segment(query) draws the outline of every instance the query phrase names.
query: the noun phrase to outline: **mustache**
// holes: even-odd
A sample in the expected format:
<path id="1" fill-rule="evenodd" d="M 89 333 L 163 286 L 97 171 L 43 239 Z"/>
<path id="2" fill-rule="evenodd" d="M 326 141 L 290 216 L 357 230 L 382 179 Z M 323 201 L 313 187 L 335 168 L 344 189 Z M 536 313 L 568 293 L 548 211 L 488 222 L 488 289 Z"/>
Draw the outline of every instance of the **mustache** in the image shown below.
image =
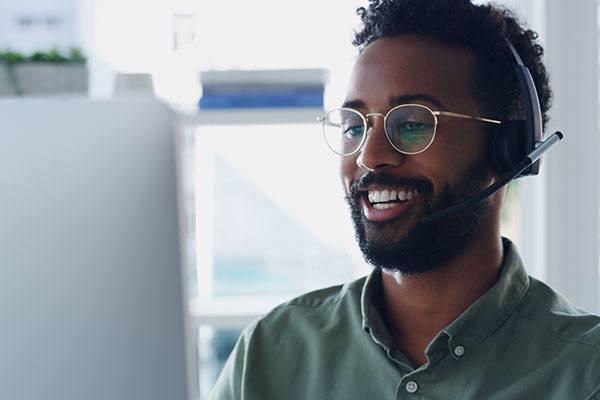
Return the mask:
<path id="1" fill-rule="evenodd" d="M 359 191 L 365 191 L 370 185 L 393 186 L 411 187 L 418 190 L 422 194 L 428 194 L 434 191 L 432 182 L 425 178 L 413 177 L 401 177 L 393 175 L 387 172 L 368 172 L 353 182 L 350 188 L 350 193 L 352 197 L 360 195 Z"/>

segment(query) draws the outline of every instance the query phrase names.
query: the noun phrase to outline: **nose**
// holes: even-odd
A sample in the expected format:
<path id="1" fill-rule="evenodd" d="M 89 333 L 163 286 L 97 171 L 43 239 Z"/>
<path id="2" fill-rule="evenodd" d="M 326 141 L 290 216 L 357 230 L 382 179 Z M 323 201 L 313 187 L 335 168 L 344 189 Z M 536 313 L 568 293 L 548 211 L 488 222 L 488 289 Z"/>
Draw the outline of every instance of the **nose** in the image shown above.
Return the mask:
<path id="1" fill-rule="evenodd" d="M 372 171 L 380 169 L 396 167 L 403 164 L 407 156 L 394 149 L 388 139 L 385 133 L 383 115 L 379 114 L 369 114 L 367 117 L 368 123 L 367 136 L 363 145 L 357 156 L 356 163 L 359 167 Z"/>

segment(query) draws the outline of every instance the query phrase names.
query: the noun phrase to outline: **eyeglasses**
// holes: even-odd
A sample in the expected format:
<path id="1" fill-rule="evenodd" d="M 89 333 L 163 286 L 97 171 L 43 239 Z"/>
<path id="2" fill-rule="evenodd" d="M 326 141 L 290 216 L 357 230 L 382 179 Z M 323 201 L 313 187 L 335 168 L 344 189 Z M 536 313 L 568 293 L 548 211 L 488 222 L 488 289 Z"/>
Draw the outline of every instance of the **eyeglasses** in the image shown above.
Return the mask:
<path id="1" fill-rule="evenodd" d="M 338 155 L 349 156 L 358 152 L 365 143 L 369 126 L 368 118 L 378 116 L 384 118 L 384 128 L 387 139 L 393 148 L 401 153 L 409 155 L 418 154 L 428 149 L 434 141 L 438 123 L 438 116 L 443 116 L 480 121 L 499 125 L 502 121 L 445 111 L 433 111 L 429 107 L 419 104 L 403 104 L 395 107 L 388 111 L 386 115 L 379 113 L 370 113 L 365 115 L 353 109 L 344 107 L 329 111 L 317 121 L 321 122 L 325 140 L 329 148 Z"/>

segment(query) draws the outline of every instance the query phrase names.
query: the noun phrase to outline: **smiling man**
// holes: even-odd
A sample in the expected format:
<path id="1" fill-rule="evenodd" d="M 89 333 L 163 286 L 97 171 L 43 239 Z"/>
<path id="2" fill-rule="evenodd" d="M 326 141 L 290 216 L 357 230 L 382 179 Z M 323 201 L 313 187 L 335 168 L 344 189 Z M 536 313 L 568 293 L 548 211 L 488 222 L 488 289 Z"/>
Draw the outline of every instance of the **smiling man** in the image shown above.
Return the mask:
<path id="1" fill-rule="evenodd" d="M 510 121 L 526 118 L 527 112 L 515 67 L 519 55 L 531 72 L 538 93 L 542 120 L 546 123 L 551 94 L 540 48 L 532 31 L 522 29 L 510 12 L 489 5 L 477 6 L 466 0 L 372 0 L 368 8 L 358 9 L 364 26 L 354 39 L 359 51 L 344 105 L 321 118 L 327 145 L 341 157 L 341 178 L 361 249 L 374 271 L 368 276 L 348 284 L 313 292 L 287 302 L 244 330 L 211 395 L 218 399 L 600 399 L 600 318 L 579 310 L 545 284 L 527 276 L 514 244 L 500 235 L 500 216 L 506 188 L 480 201 L 450 213 L 441 213 L 476 196 L 505 176 L 495 151 L 500 131 Z"/>

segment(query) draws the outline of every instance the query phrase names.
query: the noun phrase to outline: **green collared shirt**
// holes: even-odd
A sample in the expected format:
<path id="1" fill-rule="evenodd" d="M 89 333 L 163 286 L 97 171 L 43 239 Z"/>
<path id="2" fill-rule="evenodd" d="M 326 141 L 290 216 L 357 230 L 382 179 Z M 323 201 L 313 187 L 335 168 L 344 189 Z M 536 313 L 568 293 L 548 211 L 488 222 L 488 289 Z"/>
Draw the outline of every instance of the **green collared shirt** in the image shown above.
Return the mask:
<path id="1" fill-rule="evenodd" d="M 228 361 L 211 394 L 211 400 L 376 399 L 561 399 L 600 400 L 600 318 L 575 308 L 563 297 L 544 284 L 527 275 L 514 245 L 505 239 L 503 268 L 498 281 L 451 324 L 437 334 L 426 349 L 427 362 L 416 369 L 395 346 L 375 304 L 380 285 L 380 273 L 376 270 L 367 277 L 348 284 L 312 292 L 283 304 L 245 329 Z"/>

